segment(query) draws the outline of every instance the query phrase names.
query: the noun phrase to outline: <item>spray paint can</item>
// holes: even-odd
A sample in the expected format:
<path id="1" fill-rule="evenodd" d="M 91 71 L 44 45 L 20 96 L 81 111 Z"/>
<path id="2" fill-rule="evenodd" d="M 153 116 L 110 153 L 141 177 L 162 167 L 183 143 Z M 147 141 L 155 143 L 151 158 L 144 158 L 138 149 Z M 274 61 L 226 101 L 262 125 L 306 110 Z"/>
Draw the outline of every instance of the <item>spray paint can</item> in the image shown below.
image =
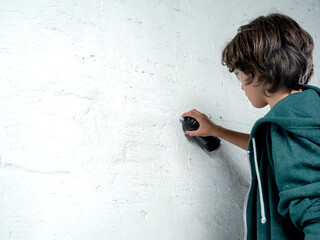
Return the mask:
<path id="1" fill-rule="evenodd" d="M 197 141 L 199 145 L 206 149 L 206 150 L 210 152 L 215 150 L 219 148 L 221 141 L 218 137 L 214 136 L 203 137 L 199 136 L 194 136 L 195 140 Z M 184 121 L 182 123 L 183 127 L 183 131 L 194 131 L 198 129 L 200 125 L 199 124 L 194 118 L 190 117 L 183 117 Z"/>

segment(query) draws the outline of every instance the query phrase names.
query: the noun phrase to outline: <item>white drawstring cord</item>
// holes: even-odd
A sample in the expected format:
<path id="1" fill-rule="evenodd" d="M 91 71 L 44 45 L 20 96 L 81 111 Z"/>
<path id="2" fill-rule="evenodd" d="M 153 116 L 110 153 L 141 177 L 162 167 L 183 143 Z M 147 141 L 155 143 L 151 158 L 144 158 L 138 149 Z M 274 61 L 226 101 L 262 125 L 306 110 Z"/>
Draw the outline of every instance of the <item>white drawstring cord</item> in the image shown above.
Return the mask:
<path id="1" fill-rule="evenodd" d="M 261 217 L 261 223 L 264 224 L 266 223 L 265 210 L 263 196 L 262 188 L 261 183 L 260 175 L 258 165 L 256 149 L 256 145 L 255 138 L 252 138 L 253 145 L 254 157 L 255 169 L 257 177 L 258 183 L 259 193 L 260 199 Z"/>

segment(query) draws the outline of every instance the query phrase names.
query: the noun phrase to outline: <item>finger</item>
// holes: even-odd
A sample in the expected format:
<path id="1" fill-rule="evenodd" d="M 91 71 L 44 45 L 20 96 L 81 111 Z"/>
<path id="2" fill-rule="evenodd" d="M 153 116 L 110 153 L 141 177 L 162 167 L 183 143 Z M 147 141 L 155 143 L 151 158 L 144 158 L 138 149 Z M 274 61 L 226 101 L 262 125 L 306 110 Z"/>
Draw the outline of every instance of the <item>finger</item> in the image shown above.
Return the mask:
<path id="1" fill-rule="evenodd" d="M 185 113 L 180 117 L 191 117 L 195 118 L 199 115 L 196 114 L 198 113 L 193 110 L 190 111 Z"/>
<path id="2" fill-rule="evenodd" d="M 191 137 L 197 136 L 197 131 L 186 131 L 186 135 L 187 134 Z"/>
<path id="3" fill-rule="evenodd" d="M 192 137 L 192 132 L 190 131 L 186 131 L 185 133 L 190 136 Z"/>
<path id="4" fill-rule="evenodd" d="M 202 113 L 200 112 L 196 109 L 194 109 L 191 111 L 198 115 L 200 115 Z"/>
<path id="5" fill-rule="evenodd" d="M 186 117 L 190 116 L 190 112 L 187 112 L 185 113 L 180 117 Z"/>
<path id="6" fill-rule="evenodd" d="M 186 112 L 180 117 L 190 116 L 190 114 L 192 111 L 193 110 Z"/>
<path id="7" fill-rule="evenodd" d="M 195 116 L 196 115 L 200 115 L 201 113 L 197 110 L 195 109 L 193 109 L 188 112 L 187 113 L 187 114 L 191 114 Z"/>

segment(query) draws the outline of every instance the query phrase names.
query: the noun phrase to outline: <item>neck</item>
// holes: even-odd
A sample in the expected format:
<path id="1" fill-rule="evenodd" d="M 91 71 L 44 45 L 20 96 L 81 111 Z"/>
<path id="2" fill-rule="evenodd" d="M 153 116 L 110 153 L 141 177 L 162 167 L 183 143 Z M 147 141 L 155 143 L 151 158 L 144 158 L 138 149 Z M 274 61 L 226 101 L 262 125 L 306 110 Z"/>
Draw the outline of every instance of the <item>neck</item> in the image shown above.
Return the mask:
<path id="1" fill-rule="evenodd" d="M 271 97 L 267 97 L 267 102 L 271 109 L 276 103 L 277 103 L 281 100 L 292 94 L 300 92 L 302 92 L 302 89 L 296 90 L 282 89 L 284 90 L 278 91 L 270 96 Z"/>

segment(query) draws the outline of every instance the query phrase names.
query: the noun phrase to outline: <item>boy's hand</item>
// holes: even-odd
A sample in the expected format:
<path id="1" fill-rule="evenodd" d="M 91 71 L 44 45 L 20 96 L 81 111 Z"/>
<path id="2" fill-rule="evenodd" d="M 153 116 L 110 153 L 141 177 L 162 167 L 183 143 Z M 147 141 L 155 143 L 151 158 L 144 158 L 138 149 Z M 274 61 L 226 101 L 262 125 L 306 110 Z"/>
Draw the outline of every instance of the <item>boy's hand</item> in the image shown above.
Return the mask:
<path id="1" fill-rule="evenodd" d="M 194 118 L 198 122 L 200 126 L 198 129 L 199 130 L 191 131 L 186 131 L 185 133 L 192 137 L 197 136 L 204 136 L 202 137 L 211 136 L 217 136 L 217 133 L 219 128 L 220 127 L 215 124 L 204 114 L 200 112 L 195 109 L 192 110 L 183 114 L 181 117 L 190 117 Z"/>

